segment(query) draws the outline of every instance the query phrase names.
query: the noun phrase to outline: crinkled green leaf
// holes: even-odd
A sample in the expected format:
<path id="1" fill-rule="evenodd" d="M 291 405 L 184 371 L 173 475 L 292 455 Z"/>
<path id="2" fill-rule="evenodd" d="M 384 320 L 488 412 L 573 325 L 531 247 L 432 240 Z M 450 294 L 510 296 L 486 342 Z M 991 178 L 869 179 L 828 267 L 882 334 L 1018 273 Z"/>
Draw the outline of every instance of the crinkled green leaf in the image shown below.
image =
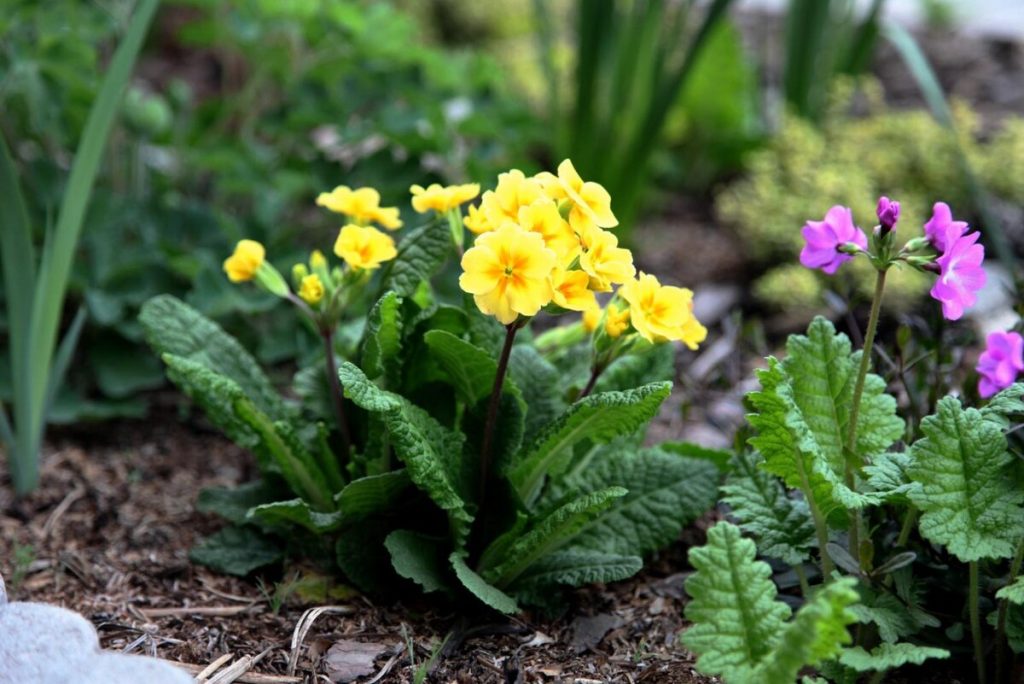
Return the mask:
<path id="1" fill-rule="evenodd" d="M 761 461 L 758 453 L 743 451 L 732 460 L 732 468 L 723 487 L 723 501 L 731 507 L 731 514 L 738 520 L 743 531 L 756 539 L 758 548 L 762 555 L 779 559 L 791 565 L 798 565 L 809 557 L 811 548 L 816 545 L 814 524 L 805 500 L 791 497 L 776 478 L 758 468 Z"/>
<path id="2" fill-rule="evenodd" d="M 496 586 L 505 587 L 512 583 L 534 563 L 564 546 L 603 511 L 608 509 L 615 500 L 626 495 L 628 491 L 621 487 L 608 487 L 603 489 L 584 494 L 564 504 L 539 520 L 527 531 L 508 546 L 508 551 L 500 557 L 490 555 L 493 565 L 481 569 L 481 574 Z"/>
<path id="3" fill-rule="evenodd" d="M 677 539 L 681 529 L 699 517 L 714 504 L 720 479 L 717 469 L 710 463 L 663 452 L 657 448 L 603 455 L 578 474 L 552 485 L 538 504 L 538 509 L 549 509 L 555 502 L 564 501 L 574 494 L 598 491 L 604 488 L 618 486 L 626 488 L 629 492 L 586 524 L 567 547 L 565 551 L 594 551 L 627 556 L 646 556 L 670 544 Z"/>
<path id="4" fill-rule="evenodd" d="M 687 579 L 685 587 L 692 600 L 686 605 L 685 616 L 693 625 L 682 635 L 683 644 L 697 654 L 697 667 L 702 673 L 720 676 L 731 684 L 755 683 L 754 675 L 759 664 L 768 657 L 791 612 L 787 605 L 776 600 L 777 590 L 771 579 L 772 571 L 769 564 L 756 560 L 756 548 L 753 541 L 742 537 L 738 527 L 722 521 L 708 531 L 706 546 L 690 549 L 689 559 L 696 572 Z"/>
<path id="5" fill-rule="evenodd" d="M 403 297 L 413 296 L 423 281 L 429 281 L 452 249 L 452 242 L 448 226 L 440 221 L 434 220 L 406 232 L 399 243 L 397 256 L 386 268 L 385 282 L 388 288 Z"/>
<path id="6" fill-rule="evenodd" d="M 450 589 L 446 573 L 448 566 L 446 561 L 447 540 L 428 536 L 409 530 L 402 529 L 391 532 L 385 540 L 385 546 L 390 554 L 393 567 L 398 574 L 417 583 L 427 593 Z"/>
<path id="7" fill-rule="evenodd" d="M 507 614 L 512 614 L 520 611 L 517 602 L 505 592 L 489 583 L 467 565 L 461 553 L 455 552 L 448 559 L 462 585 L 485 604 L 498 611 Z"/>
<path id="8" fill-rule="evenodd" d="M 546 477 L 557 475 L 565 470 L 571 460 L 574 446 L 585 439 L 595 443 L 605 443 L 619 436 L 633 433 L 647 425 L 671 390 L 671 382 L 650 384 L 624 392 L 608 392 L 591 395 L 577 402 L 546 426 L 531 444 L 523 450 L 509 474 L 510 480 L 524 502 L 532 502 L 538 495 Z"/>
<path id="9" fill-rule="evenodd" d="M 430 350 L 433 357 L 448 375 L 451 383 L 460 397 L 470 407 L 491 394 L 497 370 L 497 360 L 484 350 L 446 331 L 433 330 L 424 334 L 424 340 Z M 520 394 L 514 382 L 506 377 L 502 390 L 519 398 Z"/>
<path id="10" fill-rule="evenodd" d="M 875 456 L 870 464 L 863 469 L 868 487 L 872 492 L 884 498 L 886 502 L 902 503 L 908 501 L 909 492 L 918 486 L 910 480 L 907 470 L 912 462 L 910 454 L 906 452 L 894 452 L 890 451 Z"/>
<path id="11" fill-rule="evenodd" d="M 754 678 L 754 682 L 794 682 L 803 668 L 809 665 L 813 666 L 836 657 L 851 640 L 847 626 L 856 620 L 849 607 L 857 601 L 856 580 L 846 577 L 834 581 L 818 590 L 811 599 L 800 608 L 792 622 L 788 624 L 775 643 L 772 652 L 758 667 Z"/>
<path id="12" fill-rule="evenodd" d="M 556 585 L 573 586 L 581 586 L 594 583 L 604 583 L 622 580 L 632 576 L 642 569 L 643 563 L 641 557 L 589 551 L 564 550 L 548 554 L 533 564 L 517 579 L 513 586 L 516 592 L 541 592 Z"/>
<path id="13" fill-rule="evenodd" d="M 247 513 L 253 507 L 279 499 L 281 493 L 277 487 L 273 487 L 264 480 L 254 481 L 230 487 L 219 487 L 205 488 L 200 491 L 196 501 L 196 509 L 201 512 L 216 514 L 235 524 L 244 524 L 247 520 Z"/>
<path id="14" fill-rule="evenodd" d="M 1003 587 L 996 592 L 996 598 L 1004 600 L 1016 605 L 1024 605 L 1024 577 L 1017 577 L 1013 583 Z"/>
<path id="15" fill-rule="evenodd" d="M 403 321 L 401 311 L 402 299 L 396 292 L 388 292 L 379 299 L 371 309 L 367 317 L 367 324 L 362 349 L 362 367 L 370 379 L 385 375 L 390 379 L 396 378 L 399 368 L 399 358 L 402 348 Z"/>
<path id="16" fill-rule="evenodd" d="M 240 576 L 244 576 L 257 569 L 276 562 L 285 556 L 280 544 L 249 526 L 230 526 L 199 542 L 190 552 L 190 558 L 195 562 L 223 573 Z"/>
<path id="17" fill-rule="evenodd" d="M 1004 429 L 1010 426 L 1010 417 L 1024 412 L 1024 383 L 1015 383 L 993 396 L 981 411 L 984 418 L 992 421 Z"/>
<path id="18" fill-rule="evenodd" d="M 247 520 L 258 522 L 269 525 L 297 524 L 316 534 L 325 534 L 336 530 L 341 526 L 342 520 L 341 513 L 337 512 L 324 513 L 313 510 L 308 503 L 300 499 L 287 500 L 258 505 L 249 510 L 247 514 Z"/>
<path id="19" fill-rule="evenodd" d="M 670 344 L 657 344 L 643 350 L 633 352 L 614 361 L 600 376 L 595 386 L 595 392 L 614 391 L 623 391 L 653 382 L 672 381 L 675 376 L 675 346 Z"/>
<path id="20" fill-rule="evenodd" d="M 182 301 L 170 295 L 160 295 L 149 300 L 143 305 L 139 317 L 149 344 L 161 357 L 170 354 L 202 365 L 236 383 L 255 405 L 274 420 L 285 418 L 288 414 L 284 401 L 252 356 L 236 339 L 229 335 L 218 325 Z"/>
<path id="21" fill-rule="evenodd" d="M 920 488 L 910 491 L 910 498 L 921 511 L 919 529 L 923 537 L 946 548 L 964 563 L 984 558 L 1007 558 L 1012 556 L 1024 530 L 1024 493 L 1016 487 L 1008 472 L 1012 459 L 1008 453 L 1006 439 L 997 424 L 984 418 L 981 412 L 971 408 L 964 409 L 955 397 L 946 397 L 939 401 L 936 414 L 922 420 L 921 431 L 925 435 L 911 446 L 912 462 L 907 471 Z"/>
<path id="22" fill-rule="evenodd" d="M 877 628 L 879 636 L 884 642 L 895 643 L 901 638 L 913 635 L 920 631 L 924 625 L 919 622 L 915 613 L 910 610 L 894 595 L 883 592 L 876 593 L 864 587 L 862 591 L 862 601 L 851 608 L 857 617 L 857 621 L 863 624 L 874 624 Z"/>
<path id="23" fill-rule="evenodd" d="M 525 434 L 534 435 L 555 416 L 561 414 L 567 407 L 560 391 L 562 387 L 562 380 L 557 369 L 548 361 L 531 344 L 517 344 L 512 349 L 509 365 L 509 376 L 519 389 L 526 405 Z"/>
<path id="24" fill-rule="evenodd" d="M 465 538 L 473 517 L 458 489 L 459 473 L 464 437 L 444 427 L 423 410 L 407 401 L 404 397 L 382 390 L 368 380 L 359 368 L 345 361 L 338 370 L 346 395 L 359 407 L 382 416 L 396 454 L 405 464 L 410 479 L 451 517 L 457 545 Z"/>
<path id="25" fill-rule="evenodd" d="M 408 473 L 404 468 L 376 475 L 372 475 L 354 480 L 335 495 L 335 504 L 343 516 L 346 523 L 358 521 L 369 516 L 385 512 L 394 507 L 411 483 Z"/>
<path id="26" fill-rule="evenodd" d="M 722 473 L 727 473 L 730 468 L 734 452 L 731 450 L 710 448 L 705 446 L 689 442 L 679 441 L 666 441 L 658 444 L 658 448 L 662 451 L 690 458 L 704 460 L 714 464 Z"/>
<path id="27" fill-rule="evenodd" d="M 909 664 L 919 665 L 930 659 L 947 659 L 950 655 L 949 651 L 939 648 L 923 646 L 909 643 L 882 643 L 875 647 L 869 652 L 859 646 L 844 650 L 838 662 L 859 672 L 882 671 L 896 669 Z"/>
<path id="28" fill-rule="evenodd" d="M 363 592 L 394 598 L 396 584 L 399 580 L 394 570 L 389 553 L 385 545 L 386 538 L 394 529 L 394 524 L 376 516 L 362 520 L 359 524 L 349 526 L 341 532 L 335 545 L 336 559 L 339 567 L 348 579 Z"/>

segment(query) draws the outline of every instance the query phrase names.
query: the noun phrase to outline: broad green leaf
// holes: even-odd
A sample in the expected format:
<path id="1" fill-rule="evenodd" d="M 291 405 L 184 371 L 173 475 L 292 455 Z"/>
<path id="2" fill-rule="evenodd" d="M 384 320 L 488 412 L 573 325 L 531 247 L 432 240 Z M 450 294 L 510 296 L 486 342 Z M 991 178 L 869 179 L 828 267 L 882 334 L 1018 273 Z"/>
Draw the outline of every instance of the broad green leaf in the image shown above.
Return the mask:
<path id="1" fill-rule="evenodd" d="M 160 356 L 171 354 L 205 366 L 209 369 L 233 381 L 259 409 L 275 420 L 287 417 L 287 411 L 283 400 L 252 356 L 237 340 L 229 335 L 218 325 L 185 303 L 170 295 L 160 295 L 146 302 L 142 307 L 139 319 L 145 331 L 147 341 Z"/>
<path id="2" fill-rule="evenodd" d="M 1016 383 L 994 395 L 981 411 L 984 418 L 995 422 L 1004 429 L 1008 428 L 1010 424 L 1010 417 L 1024 412 L 1024 383 Z"/>
<path id="3" fill-rule="evenodd" d="M 451 516 L 457 545 L 463 541 L 473 518 L 458 487 L 464 435 L 449 430 L 432 418 L 423 410 L 407 401 L 404 397 L 382 390 L 368 380 L 359 368 L 345 361 L 339 371 L 346 395 L 358 406 L 383 418 L 396 454 L 405 464 L 410 480 Z"/>
<path id="4" fill-rule="evenodd" d="M 683 644 L 697 654 L 697 667 L 702 673 L 719 676 L 731 684 L 756 683 L 755 673 L 759 664 L 769 656 L 792 611 L 787 605 L 776 600 L 777 590 L 771 579 L 772 571 L 769 564 L 756 560 L 756 548 L 753 541 L 742 537 L 739 527 L 721 521 L 707 532 L 707 545 L 689 550 L 689 559 L 696 572 L 687 579 L 685 587 L 691 598 L 685 609 L 686 618 L 694 624 L 682 635 Z"/>
<path id="5" fill-rule="evenodd" d="M 482 349 L 446 331 L 433 330 L 424 334 L 424 340 L 436 362 L 444 369 L 461 399 L 470 407 L 491 394 L 497 370 L 497 360 Z M 510 378 L 506 378 L 502 390 L 518 395 L 518 390 Z"/>
<path id="6" fill-rule="evenodd" d="M 496 586 L 505 587 L 511 584 L 534 563 L 564 546 L 590 522 L 613 504 L 614 500 L 626 496 L 627 490 L 621 487 L 609 487 L 580 496 L 556 509 L 535 523 L 532 528 L 508 546 L 508 551 L 500 558 L 494 558 L 492 567 L 481 568 L 481 574 Z"/>
<path id="7" fill-rule="evenodd" d="M 658 444 L 659 450 L 689 458 L 704 460 L 714 464 L 722 473 L 727 473 L 731 467 L 730 462 L 734 454 L 732 450 L 710 448 L 695 443 L 679 441 L 667 441 Z"/>
<path id="8" fill-rule="evenodd" d="M 342 531 L 335 546 L 336 558 L 339 567 L 348 579 L 362 591 L 383 596 L 394 597 L 396 583 L 398 582 L 385 541 L 394 528 L 393 524 L 379 518 L 368 518 L 355 525 L 351 525 Z"/>
<path id="9" fill-rule="evenodd" d="M 430 222 L 406 232 L 399 244 L 397 257 L 386 267 L 385 283 L 387 288 L 404 297 L 413 296 L 422 282 L 429 281 L 452 249 L 452 244 L 448 226 L 439 221 Z"/>
<path id="10" fill-rule="evenodd" d="M 1008 454 L 1006 440 L 999 426 L 974 409 L 964 409 L 955 397 L 946 397 L 939 401 L 936 414 L 922 420 L 921 431 L 924 436 L 912 445 L 909 475 L 921 487 L 910 492 L 911 501 L 921 510 L 920 533 L 931 542 L 944 546 L 961 561 L 966 563 L 984 558 L 1007 558 L 1012 556 L 1024 530 L 1024 494 L 1010 477 L 1009 468 L 1013 458 Z"/>
<path id="11" fill-rule="evenodd" d="M 334 497 L 335 503 L 344 518 L 345 522 L 356 522 L 372 515 L 383 513 L 394 507 L 411 483 L 408 473 L 404 468 L 380 474 L 364 477 L 351 482 Z"/>
<path id="12" fill-rule="evenodd" d="M 1005 600 L 1016 605 L 1024 605 L 1024 577 L 1017 577 L 1014 582 L 998 590 L 995 596 L 999 599 Z"/>
<path id="13" fill-rule="evenodd" d="M 670 344 L 658 344 L 641 351 L 635 351 L 614 361 L 600 376 L 595 386 L 595 392 L 614 391 L 623 391 L 654 382 L 673 381 L 675 374 L 675 346 Z"/>
<path id="14" fill-rule="evenodd" d="M 874 624 L 877 628 L 879 636 L 885 643 L 897 643 L 901 638 L 911 636 L 917 633 L 925 626 L 917 619 L 920 611 L 912 611 L 893 594 L 882 592 L 875 592 L 865 587 L 862 591 L 861 601 L 850 609 L 857 615 L 857 621 L 863 624 Z"/>
<path id="15" fill-rule="evenodd" d="M 861 647 L 855 647 L 844 650 L 839 659 L 840 664 L 860 672 L 893 670 L 909 664 L 920 665 L 930 659 L 944 659 L 949 658 L 950 654 L 947 650 L 939 648 L 923 646 L 909 643 L 882 643 L 868 651 Z"/>
<path id="16" fill-rule="evenodd" d="M 680 530 L 712 507 L 715 501 L 720 480 L 718 470 L 710 463 L 666 453 L 657 448 L 633 452 L 607 454 L 576 475 L 553 485 L 540 501 L 539 509 L 549 509 L 554 503 L 580 493 L 593 492 L 609 487 L 618 486 L 626 488 L 629 492 L 587 523 L 564 550 L 573 552 L 593 551 L 626 556 L 646 556 L 677 540 Z"/>
<path id="17" fill-rule="evenodd" d="M 216 514 L 235 524 L 244 524 L 247 520 L 248 511 L 252 508 L 265 503 L 269 503 L 280 497 L 280 491 L 263 480 L 257 480 L 252 482 L 230 487 L 223 487 L 205 488 L 200 491 L 196 501 L 196 509 L 201 512 Z"/>
<path id="18" fill-rule="evenodd" d="M 240 576 L 244 576 L 257 569 L 279 561 L 285 556 L 280 545 L 251 527 L 230 526 L 199 542 L 190 552 L 190 558 L 195 562 L 223 573 Z"/>
<path id="19" fill-rule="evenodd" d="M 536 499 L 547 476 L 556 476 L 565 470 L 571 460 L 574 446 L 586 439 L 594 443 L 606 443 L 619 436 L 633 433 L 647 425 L 671 390 L 671 383 L 655 383 L 624 392 L 608 392 L 591 395 L 577 402 L 543 429 L 530 446 L 524 449 L 509 474 L 510 480 L 522 499 L 529 504 Z"/>
<path id="20" fill-rule="evenodd" d="M 536 562 L 517 579 L 513 586 L 517 592 L 541 593 L 557 585 L 576 587 L 596 583 L 605 583 L 622 580 L 634 575 L 642 569 L 644 563 L 640 557 L 589 551 L 564 550 L 548 554 Z"/>
<path id="21" fill-rule="evenodd" d="M 739 522 L 742 530 L 757 540 L 758 549 L 762 555 L 779 559 L 791 565 L 800 564 L 810 556 L 810 550 L 816 545 L 814 525 L 805 500 L 791 497 L 776 478 L 758 468 L 761 460 L 756 452 L 743 451 L 733 459 L 731 472 L 722 488 L 724 502 L 731 506 L 731 513 Z"/>
<path id="22" fill-rule="evenodd" d="M 911 482 L 907 470 L 912 462 L 910 454 L 906 452 L 893 452 L 889 451 L 878 455 L 873 458 L 872 463 L 864 467 L 863 471 L 865 475 L 868 488 L 874 493 L 884 498 L 886 502 L 902 503 L 908 501 L 909 492 L 917 487 L 916 483 Z"/>
<path id="23" fill-rule="evenodd" d="M 485 604 L 501 613 L 510 614 L 517 613 L 519 609 L 518 605 L 514 599 L 504 592 L 486 581 L 466 564 L 465 560 L 457 551 L 448 558 L 461 584 Z"/>
<path id="24" fill-rule="evenodd" d="M 836 657 L 851 640 L 846 627 L 856 619 L 849 607 L 857 601 L 856 580 L 846 577 L 834 581 L 818 590 L 811 599 L 800 608 L 792 622 L 788 624 L 777 640 L 770 655 L 756 670 L 753 682 L 795 682 L 804 666 L 813 666 Z"/>
<path id="25" fill-rule="evenodd" d="M 395 570 L 400 576 L 418 583 L 426 593 L 451 589 L 446 575 L 447 566 L 445 552 L 447 540 L 435 537 L 430 537 L 410 530 L 400 529 L 389 534 L 385 541 L 385 545 L 390 555 Z"/>
<path id="26" fill-rule="evenodd" d="M 392 379 L 398 374 L 398 358 L 402 350 L 403 321 L 401 314 L 402 298 L 393 292 L 388 292 L 375 303 L 368 315 L 362 350 L 362 367 L 369 378 L 374 379 L 382 375 Z"/>
<path id="27" fill-rule="evenodd" d="M 561 414 L 567 407 L 560 391 L 563 384 L 557 369 L 539 353 L 532 344 L 518 344 L 513 347 L 510 357 L 509 368 L 509 377 L 520 391 L 526 405 L 525 434 L 534 435 L 554 416 Z"/>
<path id="28" fill-rule="evenodd" d="M 295 524 L 303 527 L 315 534 L 324 534 L 335 531 L 342 525 L 342 514 L 338 512 L 323 513 L 312 509 L 307 502 L 301 499 L 286 500 L 258 505 L 249 510 L 247 514 L 247 520 L 251 522 L 257 522 L 269 525 L 284 525 Z"/>

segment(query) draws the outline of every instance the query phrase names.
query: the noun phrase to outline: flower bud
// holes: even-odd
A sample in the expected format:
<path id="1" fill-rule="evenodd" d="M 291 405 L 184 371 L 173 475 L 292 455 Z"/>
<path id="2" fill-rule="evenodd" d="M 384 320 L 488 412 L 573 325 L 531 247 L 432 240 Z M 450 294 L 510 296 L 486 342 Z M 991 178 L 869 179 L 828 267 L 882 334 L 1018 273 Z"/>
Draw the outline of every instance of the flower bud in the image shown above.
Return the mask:
<path id="1" fill-rule="evenodd" d="M 878 201 L 876 213 L 878 218 L 881 230 L 881 234 L 884 235 L 894 229 L 899 218 L 900 206 L 898 201 L 891 200 L 883 195 Z"/>
<path id="2" fill-rule="evenodd" d="M 836 247 L 837 251 L 845 254 L 854 255 L 858 254 L 864 251 L 862 247 L 857 244 L 853 242 L 847 242 Z"/>
<path id="3" fill-rule="evenodd" d="M 926 237 L 917 237 L 908 241 L 903 248 L 903 252 L 916 252 L 931 246 L 930 240 Z"/>
<path id="4" fill-rule="evenodd" d="M 293 264 L 291 276 L 294 288 L 299 288 L 303 280 L 309 273 L 309 272 L 305 264 L 299 263 Z"/>
<path id="5" fill-rule="evenodd" d="M 906 258 L 908 264 L 918 270 L 927 272 L 940 273 L 942 268 L 934 261 L 934 257 L 911 256 Z"/>

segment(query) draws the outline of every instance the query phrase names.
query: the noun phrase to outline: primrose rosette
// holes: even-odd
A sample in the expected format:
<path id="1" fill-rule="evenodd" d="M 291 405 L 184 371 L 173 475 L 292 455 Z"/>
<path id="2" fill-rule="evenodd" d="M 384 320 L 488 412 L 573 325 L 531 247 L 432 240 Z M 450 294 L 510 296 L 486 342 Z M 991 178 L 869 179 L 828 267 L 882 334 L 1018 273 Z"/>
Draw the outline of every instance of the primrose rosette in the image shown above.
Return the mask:
<path id="1" fill-rule="evenodd" d="M 693 314 L 693 292 L 636 271 L 631 252 L 619 244 L 611 197 L 601 185 L 585 180 L 567 159 L 554 172 L 528 176 L 513 168 L 482 193 L 478 183 L 412 185 L 410 214 L 382 205 L 376 189 L 341 186 L 319 195 L 315 204 L 340 217 L 331 250 L 315 250 L 284 277 L 263 245 L 244 239 L 223 265 L 229 281 L 268 292 L 295 308 L 304 355 L 290 386 L 272 381 L 242 344 L 200 313 L 169 296 L 147 302 L 141 318 L 149 342 L 165 362 L 169 375 L 226 435 L 255 454 L 262 477 L 246 486 L 202 492 L 199 508 L 220 513 L 231 524 L 193 549 L 193 560 L 236 575 L 307 558 L 336 567 L 340 579 L 374 595 L 391 598 L 416 590 L 513 614 L 523 606 L 557 604 L 564 588 L 626 578 L 713 504 L 726 455 L 675 442 L 645 447 L 646 428 L 671 390 L 678 341 L 695 350 L 708 333 Z M 533 334 L 531 323 L 546 318 L 544 333 Z"/>

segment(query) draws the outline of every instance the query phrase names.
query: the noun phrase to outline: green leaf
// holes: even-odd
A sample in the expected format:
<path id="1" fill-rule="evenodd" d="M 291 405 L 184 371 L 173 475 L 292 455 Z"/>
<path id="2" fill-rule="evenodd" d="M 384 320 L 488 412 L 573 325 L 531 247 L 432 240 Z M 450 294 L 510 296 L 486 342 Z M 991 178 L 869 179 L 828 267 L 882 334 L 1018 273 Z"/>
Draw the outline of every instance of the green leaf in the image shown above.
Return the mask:
<path id="1" fill-rule="evenodd" d="M 814 666 L 838 656 L 844 646 L 852 641 L 846 627 L 856 619 L 849 607 L 857 601 L 856 580 L 846 577 L 834 581 L 818 590 L 811 599 L 800 608 L 795 617 L 778 638 L 770 655 L 757 669 L 754 682 L 794 682 L 803 668 L 809 665 Z"/>
<path id="2" fill-rule="evenodd" d="M 535 434 L 555 416 L 566 410 L 567 406 L 559 391 L 562 383 L 558 370 L 538 352 L 536 348 L 529 344 L 519 344 L 514 346 L 511 352 L 509 364 L 509 377 L 520 391 L 526 406 L 525 433 L 531 435 Z"/>
<path id="3" fill-rule="evenodd" d="M 886 502 L 897 503 L 904 503 L 908 501 L 909 493 L 918 486 L 910 480 L 907 470 L 912 462 L 910 454 L 906 452 L 886 452 L 875 457 L 872 462 L 863 469 L 869 489 L 874 493 L 882 497 Z"/>
<path id="4" fill-rule="evenodd" d="M 1004 429 L 1010 426 L 1010 417 L 1024 413 L 1024 383 L 1015 383 L 993 396 L 981 411 L 983 417 L 994 422 Z"/>
<path id="5" fill-rule="evenodd" d="M 646 556 L 674 542 L 683 528 L 711 508 L 715 501 L 720 478 L 717 469 L 710 463 L 666 453 L 657 448 L 615 454 L 599 459 L 578 474 L 554 485 L 545 494 L 538 508 L 549 509 L 553 503 L 575 494 L 599 491 L 608 487 L 619 486 L 628 489 L 628 493 L 586 524 L 564 550 L 569 551 L 594 551 L 626 556 Z"/>
<path id="6" fill-rule="evenodd" d="M 457 545 L 463 541 L 473 518 L 458 487 L 464 436 L 444 427 L 423 410 L 407 401 L 404 397 L 382 390 L 368 380 L 359 368 L 345 361 L 338 370 L 346 395 L 358 406 L 383 418 L 396 454 L 405 464 L 410 479 L 450 516 Z"/>
<path id="7" fill-rule="evenodd" d="M 448 559 L 462 585 L 485 604 L 501 613 L 510 614 L 518 613 L 519 609 L 517 601 L 496 587 L 487 582 L 467 565 L 463 557 L 456 551 Z"/>
<path id="8" fill-rule="evenodd" d="M 633 352 L 614 361 L 600 376 L 595 386 L 595 392 L 614 391 L 623 391 L 654 382 L 673 381 L 675 374 L 675 346 L 670 344 L 651 345 L 647 350 Z"/>
<path id="9" fill-rule="evenodd" d="M 265 503 L 269 503 L 280 497 L 278 489 L 273 487 L 263 480 L 257 480 L 252 482 L 230 487 L 222 487 L 206 488 L 200 491 L 196 503 L 196 509 L 201 512 L 208 513 L 214 513 L 233 523 L 241 525 L 247 522 L 247 514 L 250 509 Z"/>
<path id="10" fill-rule="evenodd" d="M 1013 583 L 1003 587 L 995 594 L 998 599 L 1005 600 L 1016 605 L 1024 605 L 1024 577 L 1017 577 Z"/>
<path id="11" fill-rule="evenodd" d="M 884 592 L 875 592 L 863 587 L 861 602 L 851 608 L 857 617 L 857 621 L 863 624 L 873 624 L 877 626 L 879 636 L 884 642 L 895 643 L 901 638 L 911 636 L 919 632 L 925 626 L 917 618 L 920 611 L 908 610 L 908 607 L 895 596 Z"/>
<path id="12" fill-rule="evenodd" d="M 739 522 L 742 530 L 757 540 L 758 549 L 762 555 L 779 559 L 790 565 L 798 565 L 809 557 L 811 548 L 816 545 L 814 525 L 805 500 L 790 497 L 777 479 L 759 468 L 761 460 L 755 452 L 743 451 L 732 460 L 732 469 L 723 487 L 723 501 L 731 507 L 731 513 Z"/>
<path id="13" fill-rule="evenodd" d="M 679 455 L 684 457 L 708 461 L 716 466 L 720 472 L 727 473 L 731 467 L 730 462 L 733 457 L 733 450 L 716 449 L 689 442 L 677 441 L 667 441 L 658 444 L 658 448 L 662 451 Z"/>
<path id="14" fill-rule="evenodd" d="M 434 359 L 446 372 L 452 385 L 462 400 L 470 407 L 491 394 L 497 370 L 497 361 L 484 350 L 446 331 L 432 330 L 424 334 L 424 339 Z M 513 383 L 506 378 L 504 391 L 518 392 Z"/>
<path id="15" fill-rule="evenodd" d="M 374 379 L 382 375 L 392 379 L 397 377 L 399 365 L 399 357 L 402 351 L 402 342 L 403 322 L 401 314 L 402 299 L 396 292 L 388 292 L 375 303 L 368 315 L 362 350 L 362 367 L 369 378 Z"/>
<path id="16" fill-rule="evenodd" d="M 367 517 L 387 511 L 393 507 L 411 483 L 408 473 L 404 468 L 380 474 L 364 477 L 351 482 L 335 496 L 335 504 L 344 517 L 345 522 L 356 522 Z"/>
<path id="17" fill-rule="evenodd" d="M 244 576 L 257 569 L 279 561 L 284 557 L 283 549 L 271 539 L 248 526 L 229 526 L 200 542 L 190 551 L 190 558 L 195 562 L 223 573 L 240 576 Z"/>
<path id="18" fill-rule="evenodd" d="M 947 659 L 950 655 L 949 651 L 939 648 L 923 646 L 909 643 L 882 643 L 875 647 L 869 652 L 859 646 L 844 650 L 839 659 L 840 664 L 860 672 L 893 670 L 909 664 L 920 665 L 930 659 Z"/>
<path id="19" fill-rule="evenodd" d="M 430 537 L 414 531 L 400 529 L 389 534 L 385 541 L 385 545 L 390 555 L 395 570 L 400 576 L 418 583 L 426 593 L 451 589 L 445 573 L 447 567 L 445 556 L 446 541 L 435 537 Z"/>
<path id="20" fill-rule="evenodd" d="M 490 554 L 493 565 L 480 570 L 483 576 L 497 586 L 506 588 L 534 563 L 564 546 L 590 522 L 613 504 L 614 500 L 626 496 L 627 490 L 621 487 L 609 487 L 582 495 L 556 509 L 535 523 L 532 528 L 509 545 L 506 553 L 499 557 Z"/>
<path id="21" fill-rule="evenodd" d="M 376 595 L 394 597 L 397 580 L 385 542 L 393 527 L 389 522 L 378 518 L 368 518 L 355 525 L 349 526 L 341 533 L 335 546 L 336 558 L 339 567 L 348 579 L 362 591 Z"/>
<path id="22" fill-rule="evenodd" d="M 558 475 L 566 469 L 573 455 L 573 447 L 585 439 L 598 444 L 608 442 L 619 436 L 633 433 L 647 425 L 671 390 L 671 383 L 652 383 L 626 392 L 608 392 L 591 395 L 575 403 L 564 413 L 547 425 L 530 446 L 525 449 L 508 475 L 510 480 L 522 499 L 529 504 L 537 498 L 546 477 Z"/>
<path id="23" fill-rule="evenodd" d="M 1009 473 L 1012 458 L 1007 452 L 1007 443 L 1001 429 L 975 409 L 964 409 L 955 397 L 946 397 L 939 401 L 937 413 L 922 420 L 921 431 L 924 436 L 912 445 L 909 475 L 921 487 L 910 492 L 911 501 L 922 511 L 919 526 L 921 535 L 933 543 L 942 545 L 964 563 L 986 558 L 1007 558 L 1013 555 L 1017 543 L 1024 532 L 1024 493 L 1016 486 Z"/>
<path id="24" fill-rule="evenodd" d="M 414 295 L 422 282 L 430 280 L 452 249 L 451 239 L 447 225 L 435 220 L 407 232 L 399 244 L 397 257 L 390 264 L 385 279 L 386 287 L 404 298 Z"/>
<path id="25" fill-rule="evenodd" d="M 337 530 L 342 524 L 342 514 L 338 512 L 323 513 L 311 509 L 308 503 L 299 498 L 286 501 L 281 501 L 258 505 L 249 510 L 247 514 L 247 520 L 251 522 L 258 522 L 268 525 L 297 524 L 316 534 L 324 534 Z"/>
<path id="26" fill-rule="evenodd" d="M 641 557 L 589 551 L 564 550 L 548 554 L 533 564 L 516 580 L 514 587 L 517 593 L 532 593 L 543 592 L 554 586 L 561 585 L 574 587 L 597 583 L 605 583 L 622 580 L 634 575 L 642 569 L 643 563 Z"/>
<path id="27" fill-rule="evenodd" d="M 287 417 L 288 413 L 283 400 L 252 356 L 237 340 L 229 335 L 218 325 L 185 303 L 170 295 L 161 295 L 148 300 L 141 309 L 139 320 L 145 331 L 147 341 L 160 356 L 170 354 L 202 365 L 234 382 L 259 409 L 275 420 Z"/>
<path id="28" fill-rule="evenodd" d="M 787 605 L 776 600 L 777 590 L 771 579 L 772 571 L 769 564 L 756 560 L 756 548 L 753 541 L 742 537 L 738 527 L 722 521 L 708 531 L 706 546 L 690 549 L 689 559 L 696 572 L 687 579 L 685 587 L 692 600 L 686 605 L 685 616 L 693 625 L 682 635 L 683 644 L 698 655 L 697 666 L 702 673 L 720 676 L 730 684 L 754 683 L 756 667 L 769 655 L 791 612 Z"/>

